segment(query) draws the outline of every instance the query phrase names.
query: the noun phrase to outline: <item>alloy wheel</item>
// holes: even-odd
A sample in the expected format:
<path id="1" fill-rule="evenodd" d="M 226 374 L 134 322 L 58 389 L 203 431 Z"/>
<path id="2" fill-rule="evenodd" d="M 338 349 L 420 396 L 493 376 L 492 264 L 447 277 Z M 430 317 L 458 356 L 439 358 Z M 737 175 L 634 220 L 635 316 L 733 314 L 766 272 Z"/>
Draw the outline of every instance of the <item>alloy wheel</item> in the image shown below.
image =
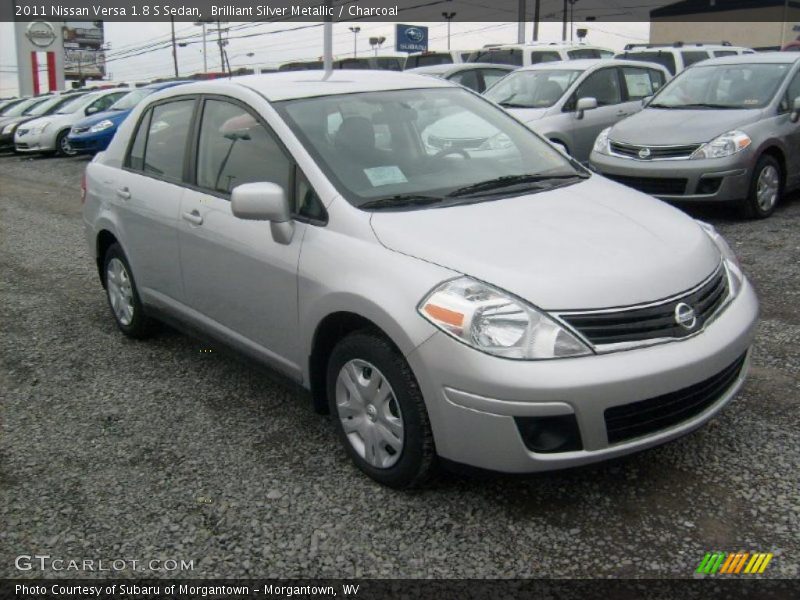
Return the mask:
<path id="1" fill-rule="evenodd" d="M 124 326 L 129 326 L 133 320 L 134 312 L 133 292 L 131 278 L 123 262 L 119 259 L 115 257 L 109 261 L 106 274 L 107 290 L 108 295 L 111 306 L 117 320 Z"/>
<path id="2" fill-rule="evenodd" d="M 780 175 L 775 166 L 768 164 L 763 168 L 759 174 L 756 186 L 756 199 L 759 207 L 762 211 L 767 212 L 771 210 L 777 202 L 780 189 Z"/>
<path id="3" fill-rule="evenodd" d="M 372 467 L 384 469 L 390 468 L 401 458 L 404 442 L 404 424 L 400 406 L 387 379 L 375 366 L 365 360 L 353 359 L 344 364 L 339 373 L 336 383 L 336 408 L 346 436 L 353 449 Z"/>

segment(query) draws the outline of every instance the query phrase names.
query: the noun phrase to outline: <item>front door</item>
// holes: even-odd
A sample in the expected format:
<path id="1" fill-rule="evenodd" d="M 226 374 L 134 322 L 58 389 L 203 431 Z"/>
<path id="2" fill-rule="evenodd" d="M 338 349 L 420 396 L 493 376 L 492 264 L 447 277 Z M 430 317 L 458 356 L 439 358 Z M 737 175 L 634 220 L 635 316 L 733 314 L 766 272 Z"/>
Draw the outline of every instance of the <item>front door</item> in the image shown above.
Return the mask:
<path id="1" fill-rule="evenodd" d="M 572 146 L 569 151 L 577 159 L 581 161 L 587 161 L 598 134 L 604 129 L 616 123 L 627 114 L 624 106 L 620 83 L 616 67 L 609 67 L 600 69 L 590 74 L 580 83 L 567 106 L 571 109 L 573 114 L 571 132 Z M 575 110 L 576 100 L 586 97 L 596 98 L 598 104 L 597 108 L 585 111 L 581 117 Z"/>

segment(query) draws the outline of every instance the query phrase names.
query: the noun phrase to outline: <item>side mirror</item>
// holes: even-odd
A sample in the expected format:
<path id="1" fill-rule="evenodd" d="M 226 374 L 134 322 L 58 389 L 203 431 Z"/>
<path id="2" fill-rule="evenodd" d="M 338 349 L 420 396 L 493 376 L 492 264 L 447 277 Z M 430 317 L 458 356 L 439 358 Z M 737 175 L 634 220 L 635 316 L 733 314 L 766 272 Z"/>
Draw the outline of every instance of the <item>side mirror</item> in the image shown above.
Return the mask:
<path id="1" fill-rule="evenodd" d="M 596 109 L 598 105 L 596 98 L 592 97 L 584 97 L 577 100 L 576 107 L 576 116 L 578 119 L 582 119 L 586 110 Z"/>
<path id="2" fill-rule="evenodd" d="M 796 123 L 800 118 L 800 95 L 793 100 L 792 110 L 790 114 L 790 118 L 791 122 Z"/>
<path id="3" fill-rule="evenodd" d="M 96 113 L 100 111 L 99 110 L 98 108 L 94 106 L 90 106 L 85 110 L 85 114 L 88 116 Z"/>
<path id="4" fill-rule="evenodd" d="M 234 187 L 231 194 L 231 209 L 234 216 L 243 220 L 270 221 L 271 232 L 274 240 L 282 244 L 289 244 L 293 236 L 294 228 L 288 199 L 285 190 L 277 184 L 268 182 L 257 182 L 244 184 Z"/>

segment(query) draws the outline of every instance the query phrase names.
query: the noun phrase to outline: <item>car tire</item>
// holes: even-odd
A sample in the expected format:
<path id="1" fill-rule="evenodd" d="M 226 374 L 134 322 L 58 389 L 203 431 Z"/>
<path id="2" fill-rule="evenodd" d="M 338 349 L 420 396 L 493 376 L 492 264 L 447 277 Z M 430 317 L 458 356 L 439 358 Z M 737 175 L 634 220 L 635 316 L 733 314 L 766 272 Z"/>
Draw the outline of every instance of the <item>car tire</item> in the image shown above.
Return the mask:
<path id="1" fill-rule="evenodd" d="M 55 152 L 56 156 L 62 157 L 67 156 L 73 156 L 76 154 L 75 150 L 71 149 L 67 137 L 69 133 L 69 130 L 64 130 L 57 135 L 56 142 L 56 147 Z"/>
<path id="2" fill-rule="evenodd" d="M 103 275 L 108 303 L 117 326 L 126 336 L 137 339 L 147 338 L 154 330 L 154 321 L 145 314 L 132 273 L 129 263 L 119 244 L 115 243 L 110 246 L 106 252 L 103 262 Z"/>
<path id="3" fill-rule="evenodd" d="M 741 212 L 746 218 L 761 219 L 769 217 L 774 211 L 783 191 L 783 177 L 780 165 L 774 157 L 766 154 L 760 157 L 754 169 L 747 197 L 740 205 Z"/>
<path id="4" fill-rule="evenodd" d="M 407 362 L 398 350 L 385 337 L 364 329 L 348 335 L 335 346 L 328 361 L 326 388 L 331 414 L 340 438 L 348 454 L 359 469 L 376 481 L 391 488 L 406 489 L 419 486 L 429 478 L 435 467 L 435 446 L 426 407 L 417 382 Z"/>

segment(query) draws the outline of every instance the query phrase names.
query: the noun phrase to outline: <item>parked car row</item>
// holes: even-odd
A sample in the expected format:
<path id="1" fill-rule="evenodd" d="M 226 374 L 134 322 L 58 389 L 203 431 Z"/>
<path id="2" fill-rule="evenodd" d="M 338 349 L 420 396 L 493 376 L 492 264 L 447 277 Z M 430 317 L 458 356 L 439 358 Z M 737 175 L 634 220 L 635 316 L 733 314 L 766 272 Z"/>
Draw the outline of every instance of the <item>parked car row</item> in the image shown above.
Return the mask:
<path id="1" fill-rule="evenodd" d="M 745 380 L 758 313 L 757 297 L 728 245 L 713 228 L 648 195 L 598 175 L 561 152 L 498 105 L 448 80 L 409 73 L 338 71 L 328 75 L 281 73 L 171 87 L 144 98 L 122 123 L 107 150 L 87 165 L 83 189 L 85 235 L 116 325 L 127 337 L 142 338 L 152 333 L 156 318 L 209 336 L 270 365 L 310 390 L 315 409 L 330 413 L 344 449 L 363 473 L 384 484 L 399 488 L 421 484 L 442 461 L 516 473 L 571 467 L 621 456 L 676 439 L 709 421 L 731 400 Z M 633 63 L 651 83 L 662 67 Z M 614 66 L 621 90 L 638 89 Z M 576 83 L 587 67 L 565 78 L 562 90 Z M 653 98 L 670 98 L 668 83 Z"/>

